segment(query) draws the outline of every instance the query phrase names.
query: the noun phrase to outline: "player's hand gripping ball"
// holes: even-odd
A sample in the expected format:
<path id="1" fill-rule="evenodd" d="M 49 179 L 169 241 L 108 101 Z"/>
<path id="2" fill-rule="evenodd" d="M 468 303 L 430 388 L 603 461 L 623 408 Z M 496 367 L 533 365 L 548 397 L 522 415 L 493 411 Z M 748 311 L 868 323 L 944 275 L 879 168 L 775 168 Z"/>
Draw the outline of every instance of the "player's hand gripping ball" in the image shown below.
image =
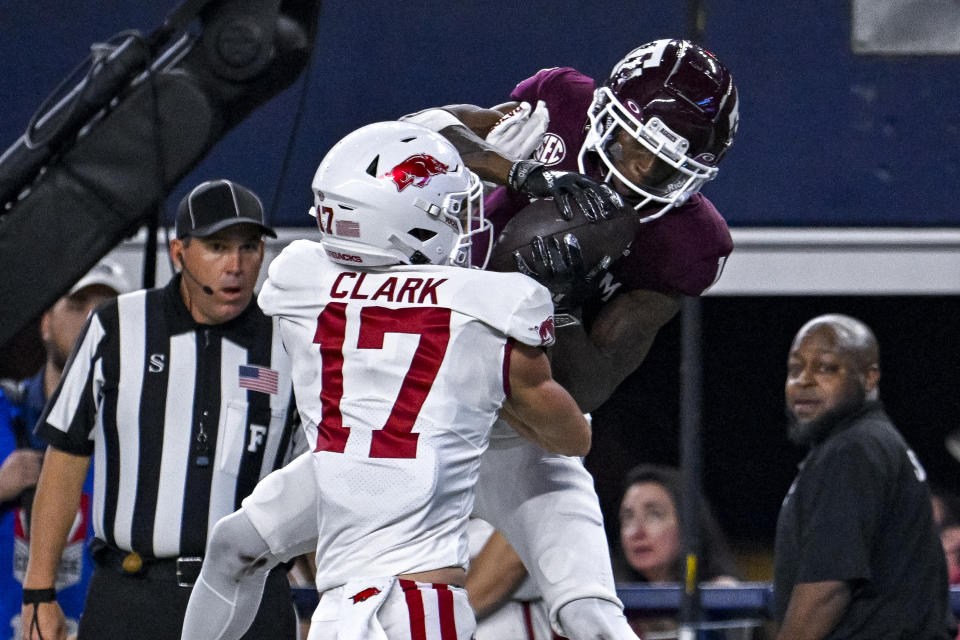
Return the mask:
<path id="1" fill-rule="evenodd" d="M 564 296 L 567 307 L 583 301 L 579 299 L 596 283 L 612 262 L 621 256 L 628 248 L 641 223 L 631 206 L 622 207 L 603 219 L 592 223 L 585 215 L 577 215 L 570 219 L 561 214 L 553 199 L 541 199 L 533 202 L 516 214 L 506 225 L 495 243 L 488 268 L 497 271 L 520 271 L 548 287 L 555 297 Z"/>
<path id="2" fill-rule="evenodd" d="M 536 198 L 554 197 L 559 214 L 567 220 L 573 220 L 580 214 L 592 223 L 615 216 L 624 205 L 622 198 L 608 185 L 594 180 L 585 175 L 576 172 L 547 170 L 544 164 L 533 160 L 519 160 L 512 165 L 508 178 L 508 183 L 511 188 Z"/>

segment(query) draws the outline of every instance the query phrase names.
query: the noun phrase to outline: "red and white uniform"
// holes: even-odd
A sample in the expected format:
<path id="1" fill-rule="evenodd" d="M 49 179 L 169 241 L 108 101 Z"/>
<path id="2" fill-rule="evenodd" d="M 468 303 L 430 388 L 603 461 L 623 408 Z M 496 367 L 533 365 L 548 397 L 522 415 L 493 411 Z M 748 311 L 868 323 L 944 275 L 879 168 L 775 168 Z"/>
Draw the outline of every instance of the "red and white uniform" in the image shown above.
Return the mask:
<path id="1" fill-rule="evenodd" d="M 316 541 L 318 591 L 337 590 L 338 602 L 351 602 L 369 580 L 468 564 L 466 521 L 474 506 L 473 488 L 498 410 L 508 396 L 509 340 L 541 346 L 553 342 L 552 305 L 548 290 L 525 276 L 444 266 L 396 266 L 355 270 L 328 260 L 320 244 L 303 240 L 292 243 L 274 260 L 258 300 L 265 313 L 278 317 L 284 345 L 291 357 L 297 404 L 313 451 L 264 480 L 243 504 L 251 520 L 277 557 L 288 557 Z M 408 597 L 387 597 L 399 584 L 390 581 L 385 588 L 370 585 L 387 604 L 408 602 Z M 331 607 L 325 594 L 317 611 L 329 619 Z M 384 608 L 376 616 L 385 625 Z"/>

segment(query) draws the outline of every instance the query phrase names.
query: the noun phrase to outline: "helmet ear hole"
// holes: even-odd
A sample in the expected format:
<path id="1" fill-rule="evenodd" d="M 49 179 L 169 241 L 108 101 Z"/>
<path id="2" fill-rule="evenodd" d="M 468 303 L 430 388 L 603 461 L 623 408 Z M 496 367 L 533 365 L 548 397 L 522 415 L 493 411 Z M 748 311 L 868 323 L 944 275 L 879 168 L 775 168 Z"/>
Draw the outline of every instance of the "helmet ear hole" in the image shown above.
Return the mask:
<path id="1" fill-rule="evenodd" d="M 430 230 L 421 228 L 412 228 L 407 233 L 423 243 L 431 239 L 437 235 L 435 231 Z"/>

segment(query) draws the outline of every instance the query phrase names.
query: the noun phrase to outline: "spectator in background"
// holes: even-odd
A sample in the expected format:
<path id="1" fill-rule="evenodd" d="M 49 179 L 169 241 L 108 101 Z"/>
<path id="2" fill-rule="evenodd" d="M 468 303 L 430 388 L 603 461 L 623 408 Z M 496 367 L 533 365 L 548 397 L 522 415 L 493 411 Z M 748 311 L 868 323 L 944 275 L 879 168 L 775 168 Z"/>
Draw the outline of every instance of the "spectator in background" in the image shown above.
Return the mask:
<path id="1" fill-rule="evenodd" d="M 20 583 L 15 577 L 15 545 L 14 530 L 24 506 L 39 476 L 42 457 L 41 452 L 31 449 L 24 440 L 22 423 L 19 412 L 7 397 L 4 391 L 0 389 L 0 454 L 3 458 L 0 468 L 0 616 L 0 637 L 6 639 L 19 638 Z"/>
<path id="2" fill-rule="evenodd" d="M 682 534 L 686 524 L 682 519 L 684 498 L 679 470 L 673 467 L 651 464 L 642 464 L 629 471 L 626 477 L 619 510 L 620 552 L 614 559 L 614 571 L 617 582 L 683 583 L 685 575 L 685 556 L 682 543 Z M 701 501 L 697 522 L 702 542 L 698 565 L 701 581 L 719 584 L 735 584 L 740 578 L 740 573 L 719 524 L 705 501 Z M 627 616 L 631 626 L 641 637 L 652 632 L 677 629 L 677 621 L 671 617 L 632 614 Z M 718 631 L 704 637 L 725 637 Z"/>
<path id="3" fill-rule="evenodd" d="M 683 582 L 685 570 L 682 548 L 682 499 L 680 473 L 676 468 L 650 464 L 634 467 L 627 475 L 620 507 L 620 555 L 614 558 L 614 572 L 618 582 Z M 478 615 L 477 640 L 512 638 L 519 640 L 548 640 L 555 637 L 550 630 L 548 613 L 539 593 L 527 574 L 520 559 L 501 534 L 481 520 L 473 519 L 469 528 L 472 560 L 466 586 L 471 602 Z M 740 580 L 740 573 L 721 528 L 708 505 L 702 502 L 698 520 L 704 545 L 700 557 L 700 574 L 703 581 L 718 584 L 733 584 Z M 629 616 L 632 628 L 639 633 L 677 629 L 676 621 L 672 618 Z"/>
<path id="4" fill-rule="evenodd" d="M 9 402 L 9 428 L 0 427 L 0 501 L 4 502 L 0 516 L 0 582 L 2 595 L 2 617 L 0 621 L 0 639 L 20 638 L 20 616 L 23 579 L 29 552 L 29 517 L 34 487 L 39 477 L 44 443 L 31 432 L 47 400 L 54 392 L 79 334 L 91 311 L 104 302 L 132 289 L 123 269 L 111 260 L 103 260 L 82 278 L 42 316 L 40 327 L 45 353 L 44 364 L 35 376 L 22 381 L 3 384 Z M 75 525 L 71 531 L 57 577 L 57 588 L 66 619 L 68 637 L 75 636 L 92 568 L 89 543 L 93 535 L 89 509 L 93 485 L 92 469 L 87 475 Z"/>
<path id="5" fill-rule="evenodd" d="M 790 441 L 810 449 L 784 501 L 777 523 L 774 572 L 775 616 L 780 625 L 777 640 L 858 638 L 874 640 L 909 638 L 913 640 L 954 639 L 957 627 L 949 608 L 946 564 L 935 526 L 925 471 L 883 410 L 878 391 L 880 375 L 878 342 L 868 326 L 849 316 L 832 314 L 815 317 L 798 330 L 789 351 L 785 389 Z"/>
<path id="6" fill-rule="evenodd" d="M 931 497 L 934 517 L 935 522 L 939 530 L 947 564 L 949 581 L 950 585 L 960 585 L 960 497 L 954 494 L 941 489 L 935 489 Z"/>
<path id="7" fill-rule="evenodd" d="M 634 468 L 627 474 L 619 511 L 620 539 L 621 555 L 615 569 L 618 582 L 683 582 L 685 574 L 684 556 L 682 546 L 682 532 L 685 524 L 681 519 L 683 499 L 679 469 L 653 464 L 643 464 Z M 740 573 L 721 529 L 708 504 L 702 500 L 697 523 L 704 544 L 699 557 L 699 575 L 704 582 L 735 583 L 740 579 Z"/>

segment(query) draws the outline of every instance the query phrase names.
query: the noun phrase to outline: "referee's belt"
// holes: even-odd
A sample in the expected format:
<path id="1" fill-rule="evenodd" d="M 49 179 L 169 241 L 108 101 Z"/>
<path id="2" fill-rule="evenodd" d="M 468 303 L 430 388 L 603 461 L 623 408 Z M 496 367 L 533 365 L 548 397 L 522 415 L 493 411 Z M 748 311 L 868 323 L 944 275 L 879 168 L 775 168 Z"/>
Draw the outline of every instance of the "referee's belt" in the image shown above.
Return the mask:
<path id="1" fill-rule="evenodd" d="M 91 552 L 95 562 L 101 566 L 113 569 L 127 576 L 144 576 L 148 574 L 159 579 L 168 578 L 180 587 L 189 588 L 194 585 L 200 574 L 203 558 L 199 556 L 188 556 L 172 558 L 156 558 L 144 556 L 134 551 L 127 551 L 109 545 L 99 540 L 95 540 L 91 546 Z"/>

